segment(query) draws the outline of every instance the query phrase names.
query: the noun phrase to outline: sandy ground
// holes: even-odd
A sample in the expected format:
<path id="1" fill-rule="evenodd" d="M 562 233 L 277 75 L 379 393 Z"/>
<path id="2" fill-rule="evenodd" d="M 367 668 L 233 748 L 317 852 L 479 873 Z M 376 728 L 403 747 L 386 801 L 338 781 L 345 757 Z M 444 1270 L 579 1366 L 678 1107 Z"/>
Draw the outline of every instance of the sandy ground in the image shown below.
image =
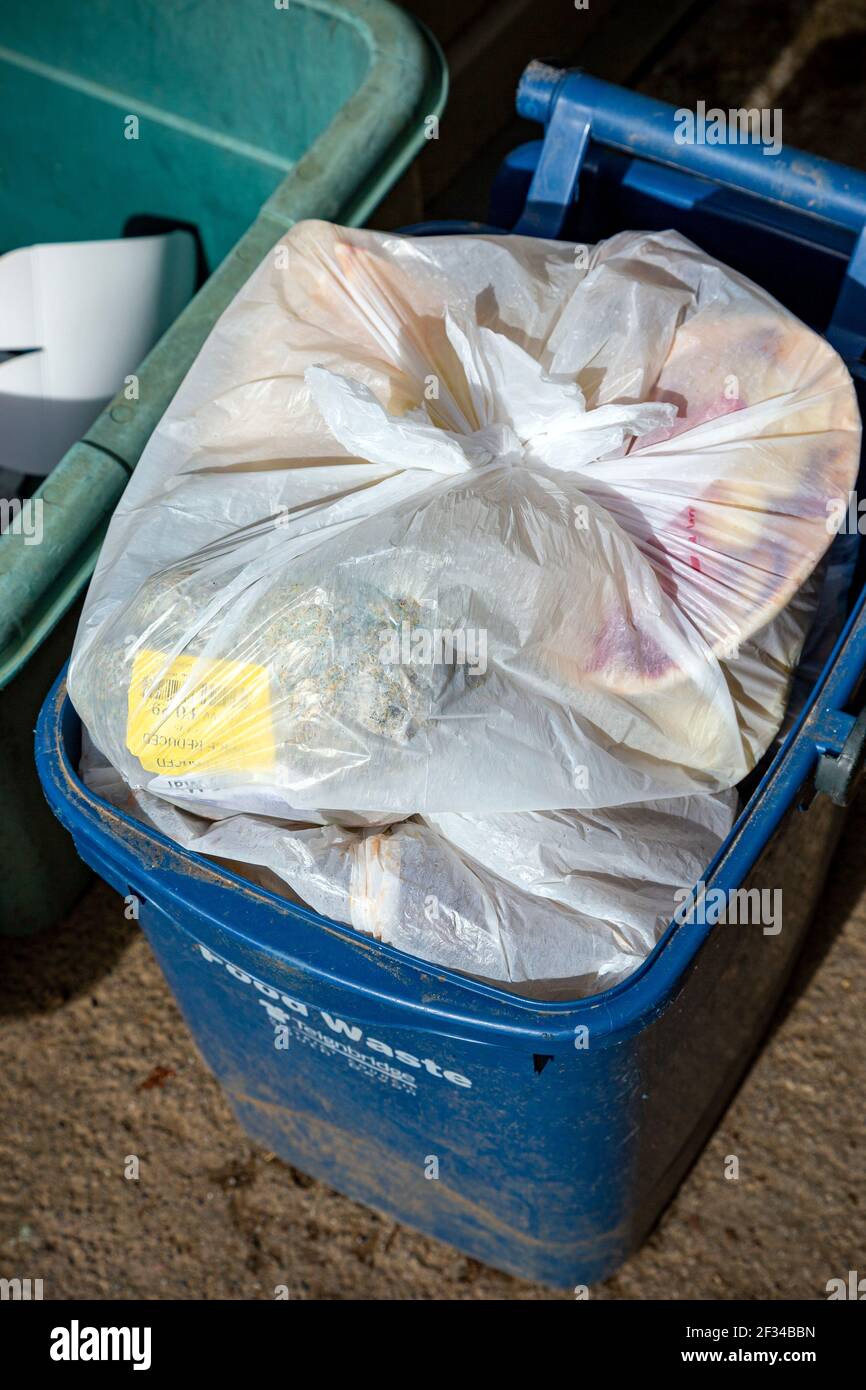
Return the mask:
<path id="1" fill-rule="evenodd" d="M 46 1298 L 272 1298 L 275 1285 L 286 1284 L 294 1298 L 449 1299 L 547 1299 L 567 1296 L 508 1278 L 352 1203 L 250 1144 L 200 1059 L 143 938 L 109 888 L 96 884 L 67 923 L 33 941 L 3 941 L 0 1005 L 0 1276 L 42 1278 Z M 708 1146 L 645 1246 L 616 1277 L 591 1292 L 598 1298 L 823 1298 L 827 1279 L 866 1268 L 862 1089 L 866 1070 L 866 1037 L 862 1025 L 866 987 L 866 877 L 861 846 L 866 825 L 866 795 L 850 814 L 810 941 L 769 1038 Z M 798 0 L 760 8 L 735 2 L 711 7 L 697 32 L 692 26 L 641 82 L 643 89 L 677 103 L 740 104 L 749 98 L 785 108 L 785 140 L 863 166 L 866 159 L 858 107 L 866 42 L 866 5 Z M 725 1154 L 739 1154 L 742 1174 L 737 1184 L 720 1180 Z M 123 1178 L 128 1154 L 140 1159 L 139 1181 Z"/>

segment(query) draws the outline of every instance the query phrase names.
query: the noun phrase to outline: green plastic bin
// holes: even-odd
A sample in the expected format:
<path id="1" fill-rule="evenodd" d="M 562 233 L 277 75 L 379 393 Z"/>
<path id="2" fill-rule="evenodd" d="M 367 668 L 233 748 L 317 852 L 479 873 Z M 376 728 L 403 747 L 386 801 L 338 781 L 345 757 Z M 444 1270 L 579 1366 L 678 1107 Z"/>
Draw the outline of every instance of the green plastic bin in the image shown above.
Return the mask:
<path id="1" fill-rule="evenodd" d="M 294 222 L 312 216 L 354 225 L 362 223 L 425 143 L 425 117 L 442 111 L 447 82 L 443 55 L 421 25 L 383 0 L 231 0 L 220 4 L 163 0 L 39 0 L 38 4 L 0 7 L 0 251 L 37 242 L 118 237 L 131 219 L 150 218 L 197 227 L 210 275 L 195 298 L 139 367 L 139 399 L 116 396 L 33 496 L 43 501 L 43 541 L 27 546 L 23 535 L 0 535 L 0 932 L 25 935 L 59 919 L 83 887 L 86 870 L 42 798 L 33 763 L 32 736 L 39 707 L 72 642 L 81 596 L 93 568 L 108 519 L 155 426 L 215 321 L 258 262 Z"/>

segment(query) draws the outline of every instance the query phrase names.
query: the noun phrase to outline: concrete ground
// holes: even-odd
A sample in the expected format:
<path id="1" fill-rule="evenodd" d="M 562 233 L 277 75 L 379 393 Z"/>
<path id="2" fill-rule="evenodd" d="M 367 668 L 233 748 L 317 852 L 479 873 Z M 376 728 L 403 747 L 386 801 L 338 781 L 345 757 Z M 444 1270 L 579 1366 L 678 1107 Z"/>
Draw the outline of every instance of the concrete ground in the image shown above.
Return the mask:
<path id="1" fill-rule="evenodd" d="M 292 1297 L 336 1299 L 548 1299 L 568 1296 L 506 1277 L 356 1205 L 247 1142 L 198 1055 L 145 942 L 111 890 L 95 884 L 66 923 L 30 942 L 3 941 L 0 1002 L 0 1276 L 42 1278 L 46 1298 L 271 1298 L 276 1284 L 288 1284 Z M 862 1093 L 866 1067 L 866 875 L 861 847 L 866 826 L 866 795 L 850 813 L 807 948 L 769 1038 L 707 1147 L 649 1240 L 617 1276 L 591 1292 L 597 1298 L 824 1298 L 827 1279 L 866 1269 Z M 786 141 L 865 167 L 860 101 L 866 33 L 866 4 L 790 0 L 769 7 L 734 1 L 706 8 L 638 81 L 642 89 L 680 104 L 763 104 L 783 107 Z M 722 1180 L 725 1155 L 740 1156 L 740 1181 Z M 127 1155 L 139 1156 L 140 1180 L 123 1179 Z"/>

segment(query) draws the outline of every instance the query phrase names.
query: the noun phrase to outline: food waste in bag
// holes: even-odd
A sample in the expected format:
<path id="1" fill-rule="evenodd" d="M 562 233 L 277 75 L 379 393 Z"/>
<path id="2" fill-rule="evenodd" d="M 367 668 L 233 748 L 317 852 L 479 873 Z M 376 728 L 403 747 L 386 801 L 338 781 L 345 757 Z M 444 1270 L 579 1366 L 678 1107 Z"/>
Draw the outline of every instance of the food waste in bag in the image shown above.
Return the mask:
<path id="1" fill-rule="evenodd" d="M 79 627 L 69 675 L 70 695 L 96 745 L 134 793 L 171 803 L 227 837 L 243 841 L 251 824 L 306 826 L 312 864 L 321 852 L 334 878 L 333 912 L 309 873 L 278 874 L 317 909 L 360 927 L 357 892 L 340 886 L 351 862 L 384 850 L 410 950 L 445 963 L 409 882 L 452 878 L 453 856 L 496 878 L 458 916 L 479 925 L 477 962 L 462 942 L 463 969 L 499 980 L 546 978 L 549 900 L 488 863 L 494 830 L 463 843 L 466 824 L 505 825 L 499 844 L 556 842 L 563 821 L 580 837 L 585 814 L 614 817 L 603 847 L 612 882 L 622 847 L 615 815 L 652 818 L 667 799 L 674 819 L 708 828 L 694 806 L 732 807 L 727 793 L 755 766 L 775 736 L 819 596 L 812 575 L 832 539 L 828 511 L 855 483 L 860 427 L 851 380 L 836 353 L 763 291 L 674 233 L 621 233 L 577 259 L 573 245 L 514 236 L 408 237 L 301 222 L 272 251 L 218 322 L 150 441 L 111 523 Z M 633 937 L 590 896 L 567 906 L 578 976 L 617 974 L 623 953 L 639 960 L 657 936 L 657 911 L 646 901 L 643 934 Z M 697 857 L 708 847 L 678 840 Z"/>

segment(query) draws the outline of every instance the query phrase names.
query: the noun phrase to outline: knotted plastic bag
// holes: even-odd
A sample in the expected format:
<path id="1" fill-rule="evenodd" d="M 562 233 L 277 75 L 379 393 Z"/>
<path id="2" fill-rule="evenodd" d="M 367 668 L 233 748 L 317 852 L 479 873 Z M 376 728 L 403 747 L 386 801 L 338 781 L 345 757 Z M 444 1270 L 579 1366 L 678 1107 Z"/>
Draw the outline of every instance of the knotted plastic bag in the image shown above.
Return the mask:
<path id="1" fill-rule="evenodd" d="M 146 450 L 110 528 L 79 631 L 70 672 L 71 697 L 99 746 L 130 784 L 215 815 L 244 811 L 288 819 L 359 817 L 378 823 L 416 814 L 484 814 L 607 807 L 730 787 L 749 771 L 778 728 L 792 671 L 811 617 L 806 604 L 790 604 L 829 543 L 828 506 L 853 485 L 860 431 L 851 381 L 834 351 L 761 291 L 673 233 L 625 233 L 593 248 L 584 267 L 569 245 L 511 237 L 407 238 L 306 223 L 293 228 L 223 315 Z"/>

